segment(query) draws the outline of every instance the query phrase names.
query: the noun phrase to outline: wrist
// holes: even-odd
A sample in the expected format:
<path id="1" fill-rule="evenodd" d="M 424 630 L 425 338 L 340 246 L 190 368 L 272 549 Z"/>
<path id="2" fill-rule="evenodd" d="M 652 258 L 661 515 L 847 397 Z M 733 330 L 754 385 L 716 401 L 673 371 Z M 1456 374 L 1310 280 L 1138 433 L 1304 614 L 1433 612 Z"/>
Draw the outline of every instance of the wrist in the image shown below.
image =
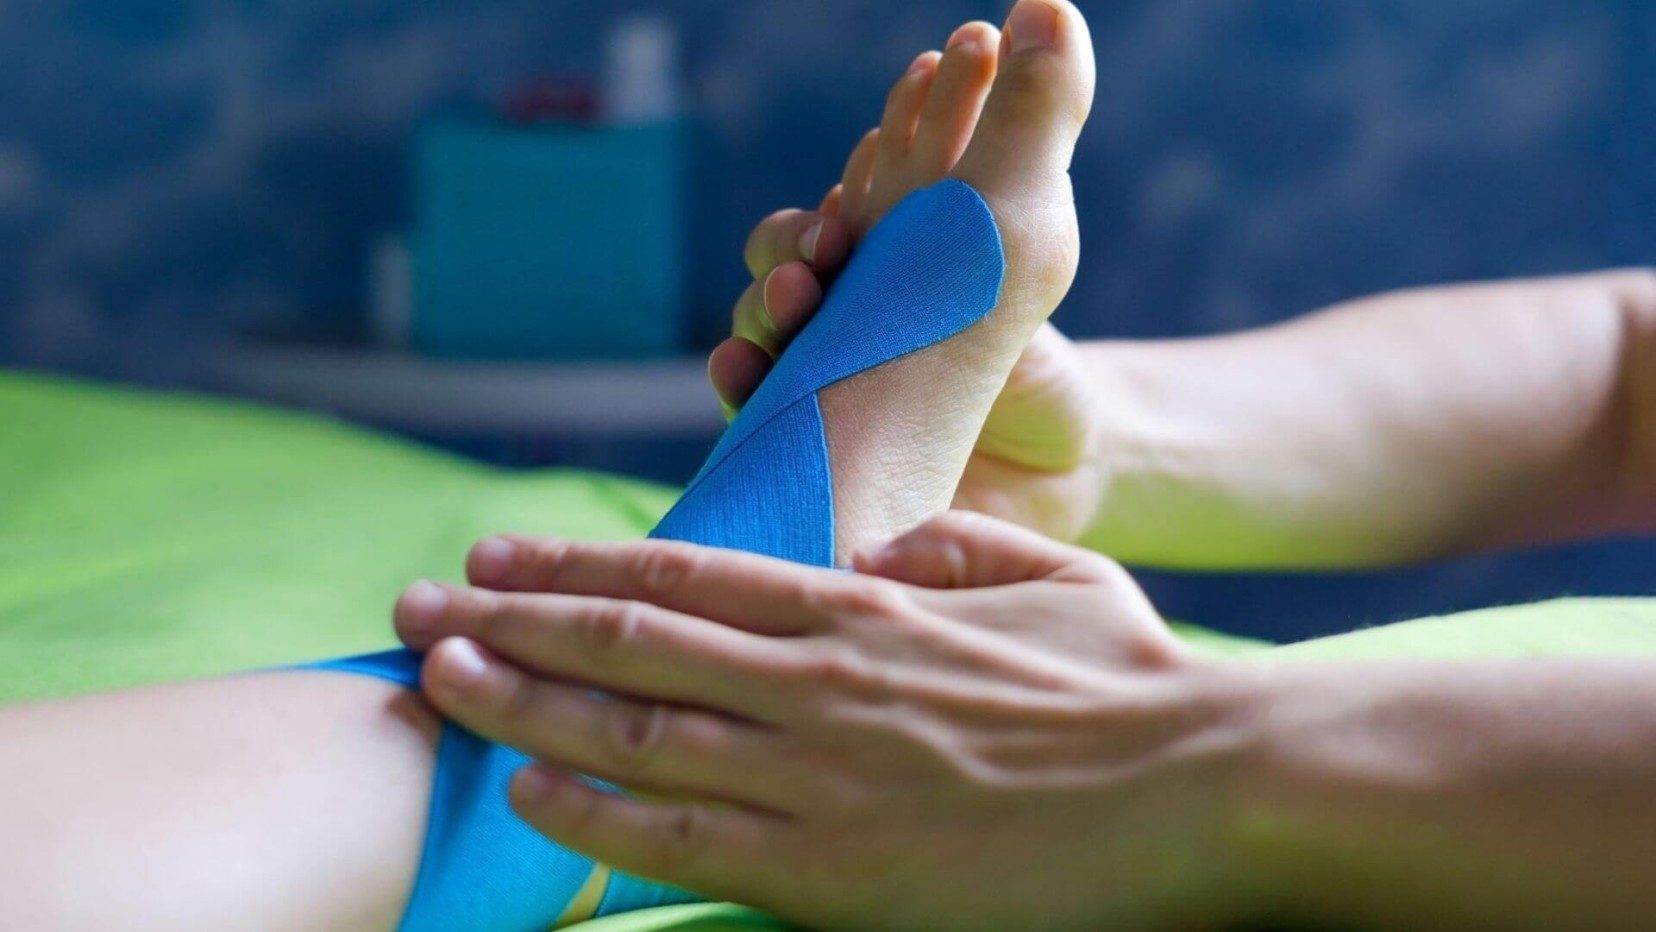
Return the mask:
<path id="1" fill-rule="evenodd" d="M 1230 860 L 1244 872 L 1244 882 L 1255 897 L 1253 921 L 1313 925 L 1412 914 L 1395 899 L 1407 899 L 1420 869 L 1440 857 L 1443 844 L 1421 846 L 1430 836 L 1418 836 L 1407 827 L 1423 815 L 1420 798 L 1438 790 L 1442 777 L 1429 749 L 1411 732 L 1408 722 L 1417 713 L 1411 691 L 1400 694 L 1383 670 L 1369 669 L 1358 679 L 1354 669 L 1262 660 L 1245 663 L 1257 685 L 1243 750 L 1239 755 L 1227 835 Z M 1377 890 L 1390 890 L 1394 896 L 1373 899 Z"/>
<path id="2" fill-rule="evenodd" d="M 1262 791 L 1272 785 L 1269 770 L 1270 719 L 1283 683 L 1277 666 L 1273 664 L 1231 660 L 1202 662 L 1204 684 L 1199 691 L 1212 710 L 1206 743 L 1216 748 L 1211 775 L 1214 849 L 1211 887 L 1222 912 L 1214 917 L 1221 924 L 1249 923 L 1271 914 L 1273 905 L 1281 899 L 1283 871 L 1259 857 L 1261 814 L 1274 811 L 1274 799 Z"/>
<path id="3" fill-rule="evenodd" d="M 1171 699 L 1158 706 L 1156 732 L 1165 736 L 1145 771 L 1164 804 L 1161 837 L 1144 846 L 1148 855 L 1180 853 L 1177 859 L 1153 871 L 1162 882 L 1143 914 L 1147 925 L 1158 927 L 1227 927 L 1248 922 L 1265 913 L 1276 892 L 1275 878 L 1256 869 L 1245 834 L 1258 771 L 1259 726 L 1274 684 L 1264 667 L 1234 661 L 1198 659 L 1185 654 L 1166 672 L 1159 690 Z M 1120 718 L 1102 724 L 1107 733 L 1124 729 Z M 1102 832 L 1119 831 L 1119 827 L 1102 826 Z"/>

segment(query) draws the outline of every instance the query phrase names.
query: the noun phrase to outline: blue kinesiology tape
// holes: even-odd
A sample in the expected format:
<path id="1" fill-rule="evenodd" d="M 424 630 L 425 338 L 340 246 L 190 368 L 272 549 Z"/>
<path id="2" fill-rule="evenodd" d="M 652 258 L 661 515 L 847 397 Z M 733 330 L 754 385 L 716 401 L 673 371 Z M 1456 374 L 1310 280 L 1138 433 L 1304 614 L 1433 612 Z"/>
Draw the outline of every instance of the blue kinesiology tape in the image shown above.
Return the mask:
<path id="1" fill-rule="evenodd" d="M 428 825 L 413 889 L 398 929 L 404 932 L 452 932 L 456 930 L 544 930 L 569 913 L 571 906 L 598 868 L 590 858 L 567 849 L 537 833 L 512 812 L 506 799 L 510 776 L 532 760 L 519 752 L 483 739 L 452 723 L 444 722 L 439 739 Z M 591 908 L 570 918 L 584 918 L 694 900 L 681 890 L 612 872 Z M 304 669 L 346 672 L 384 680 L 418 690 L 422 656 L 406 649 L 308 664 Z"/>
<path id="2" fill-rule="evenodd" d="M 987 316 L 998 300 L 1004 266 L 1000 237 L 988 206 L 969 185 L 949 179 L 907 196 L 866 236 L 813 319 L 788 348 L 714 448 L 708 460 L 651 536 L 750 551 L 813 565 L 830 566 L 835 563 L 832 479 L 817 392 L 833 383 L 953 336 Z"/>
<path id="3" fill-rule="evenodd" d="M 755 552 L 811 565 L 835 565 L 831 466 L 817 393 L 833 383 L 953 336 L 984 318 L 997 304 L 1004 268 L 1000 238 L 989 208 L 970 186 L 951 179 L 916 192 L 900 203 L 864 238 L 812 321 L 792 343 L 651 536 Z M 506 790 L 509 776 L 529 759 L 448 723 L 443 727 L 422 861 L 403 921 L 402 930 L 532 930 L 572 917 L 571 903 L 589 894 L 594 873 L 605 869 L 534 832 L 508 809 Z M 618 873 L 607 873 L 603 894 L 589 914 L 606 915 L 691 898 L 681 891 Z M 316 663 L 310 667 L 376 677 L 417 689 L 420 657 L 407 650 Z"/>

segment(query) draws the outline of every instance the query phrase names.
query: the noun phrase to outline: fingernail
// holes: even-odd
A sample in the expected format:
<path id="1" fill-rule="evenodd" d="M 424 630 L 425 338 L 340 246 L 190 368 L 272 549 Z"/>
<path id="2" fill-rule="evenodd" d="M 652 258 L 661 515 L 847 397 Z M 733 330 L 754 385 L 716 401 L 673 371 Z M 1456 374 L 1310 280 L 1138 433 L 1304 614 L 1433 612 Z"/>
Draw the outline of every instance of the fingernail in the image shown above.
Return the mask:
<path id="1" fill-rule="evenodd" d="M 463 638 L 452 638 L 439 645 L 443 677 L 450 684 L 469 691 L 485 679 L 489 672 L 489 664 L 475 644 Z"/>
<path id="2" fill-rule="evenodd" d="M 478 583 L 496 582 L 504 578 L 513 562 L 516 548 L 511 541 L 498 537 L 488 537 L 478 542 L 471 551 L 470 570 L 473 582 Z"/>
<path id="3" fill-rule="evenodd" d="M 405 626 L 420 628 L 429 627 L 435 623 L 448 605 L 449 598 L 446 589 L 428 580 L 418 580 L 406 588 L 399 600 L 399 614 Z"/>
<path id="4" fill-rule="evenodd" d="M 924 52 L 913 61 L 904 74 L 905 79 L 911 78 L 920 74 L 924 71 L 927 61 L 927 55 Z"/>
<path id="5" fill-rule="evenodd" d="M 1059 13 L 1056 8 L 1040 0 L 1021 0 L 1014 8 L 1007 21 L 1007 29 L 1011 37 L 1011 48 L 1014 54 L 1032 50 L 1054 48 L 1059 27 Z"/>
<path id="6" fill-rule="evenodd" d="M 977 29 L 969 24 L 958 28 L 950 37 L 945 46 L 945 51 L 954 49 L 963 45 L 976 42 Z"/>
<path id="7" fill-rule="evenodd" d="M 818 221 L 807 228 L 801 236 L 799 242 L 800 253 L 806 262 L 814 264 L 816 257 L 816 251 L 818 240 L 822 231 L 823 221 Z"/>

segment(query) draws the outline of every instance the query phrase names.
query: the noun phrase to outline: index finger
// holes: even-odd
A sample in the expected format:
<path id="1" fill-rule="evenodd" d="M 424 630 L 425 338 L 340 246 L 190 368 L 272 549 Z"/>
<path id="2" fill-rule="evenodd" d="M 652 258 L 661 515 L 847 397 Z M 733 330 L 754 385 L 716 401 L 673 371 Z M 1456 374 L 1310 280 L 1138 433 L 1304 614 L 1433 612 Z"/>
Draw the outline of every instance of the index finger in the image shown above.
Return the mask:
<path id="1" fill-rule="evenodd" d="M 820 632 L 830 621 L 826 600 L 848 582 L 844 574 L 748 553 L 666 540 L 623 542 L 576 542 L 544 537 L 502 535 L 481 540 L 467 556 L 467 576 L 473 585 L 505 591 L 550 592 L 640 601 L 765 635 L 794 636 Z"/>

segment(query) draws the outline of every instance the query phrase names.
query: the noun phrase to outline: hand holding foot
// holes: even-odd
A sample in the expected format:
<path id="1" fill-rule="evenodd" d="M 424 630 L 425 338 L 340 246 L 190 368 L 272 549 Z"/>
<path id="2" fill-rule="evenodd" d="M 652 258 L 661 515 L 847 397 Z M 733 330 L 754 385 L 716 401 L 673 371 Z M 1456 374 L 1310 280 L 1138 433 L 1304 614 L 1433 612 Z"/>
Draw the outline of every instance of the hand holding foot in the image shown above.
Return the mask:
<path id="1" fill-rule="evenodd" d="M 624 869 L 762 908 L 812 927 L 910 929 L 1084 929 L 1200 926 L 1238 913 L 1223 817 L 1234 720 L 1212 712 L 1235 683 L 1185 654 L 1126 574 L 1106 559 L 981 516 L 956 514 L 937 519 L 858 561 L 860 574 L 839 574 L 754 556 L 667 542 L 588 544 L 517 538 L 471 574 L 481 589 L 458 590 L 438 615 L 399 616 L 399 632 L 416 649 L 430 648 L 426 691 L 441 710 L 483 735 L 521 747 L 543 762 L 513 781 L 513 805 L 527 821 L 564 843 Z M 585 773 L 658 795 L 649 800 L 597 792 L 571 774 Z"/>

